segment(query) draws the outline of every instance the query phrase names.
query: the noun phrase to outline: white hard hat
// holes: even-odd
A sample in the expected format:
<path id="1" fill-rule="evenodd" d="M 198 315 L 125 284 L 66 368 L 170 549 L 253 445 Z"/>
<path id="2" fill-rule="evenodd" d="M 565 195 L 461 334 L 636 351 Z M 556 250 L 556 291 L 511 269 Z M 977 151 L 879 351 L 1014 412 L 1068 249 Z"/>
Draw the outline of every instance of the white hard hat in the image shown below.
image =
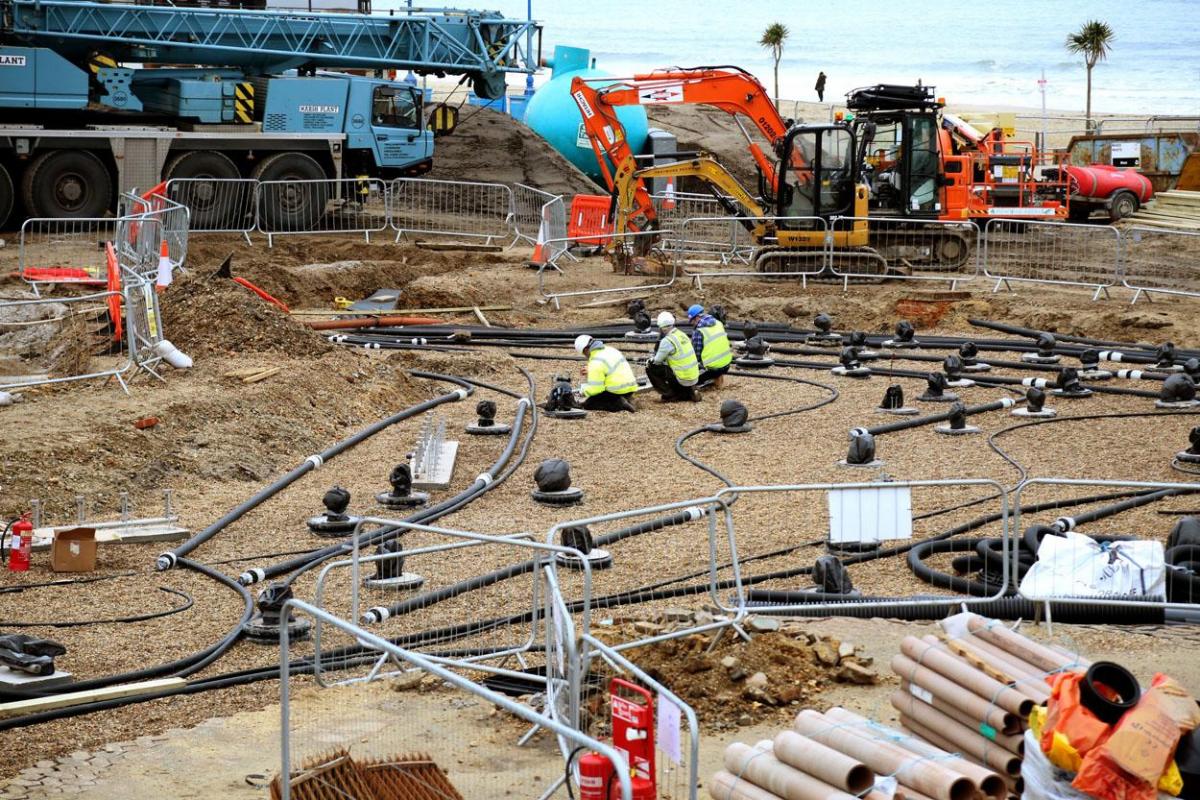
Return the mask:
<path id="1" fill-rule="evenodd" d="M 586 334 L 580 334 L 574 341 L 574 346 L 577 352 L 581 354 L 585 353 L 586 350 L 593 340 L 593 336 Z"/>
<path id="2" fill-rule="evenodd" d="M 663 311 L 658 314 L 656 322 L 659 328 L 665 328 L 674 326 L 676 322 L 674 315 L 668 311 Z"/>

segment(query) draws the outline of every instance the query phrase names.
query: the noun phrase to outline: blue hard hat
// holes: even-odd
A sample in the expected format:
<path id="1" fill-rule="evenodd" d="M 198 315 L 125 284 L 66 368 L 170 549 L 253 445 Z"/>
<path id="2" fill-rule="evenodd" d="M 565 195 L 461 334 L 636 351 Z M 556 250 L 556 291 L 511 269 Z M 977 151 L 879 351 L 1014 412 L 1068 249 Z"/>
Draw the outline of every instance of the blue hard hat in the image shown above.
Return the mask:
<path id="1" fill-rule="evenodd" d="M 704 313 L 704 307 L 698 304 L 694 304 L 687 309 L 687 314 L 689 319 L 697 317 Z"/>

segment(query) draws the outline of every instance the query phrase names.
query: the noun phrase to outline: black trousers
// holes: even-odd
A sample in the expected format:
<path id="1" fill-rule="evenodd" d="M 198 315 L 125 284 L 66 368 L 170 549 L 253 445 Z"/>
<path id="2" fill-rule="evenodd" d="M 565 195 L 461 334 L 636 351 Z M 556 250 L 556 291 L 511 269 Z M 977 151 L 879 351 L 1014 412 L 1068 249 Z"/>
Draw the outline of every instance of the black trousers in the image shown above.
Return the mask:
<path id="1" fill-rule="evenodd" d="M 680 384 L 671 368 L 665 364 L 656 364 L 652 362 L 646 365 L 646 374 L 651 384 L 660 394 L 665 401 L 692 400 L 695 386 L 684 386 Z"/>
<path id="2" fill-rule="evenodd" d="M 697 386 L 703 386 L 711 383 L 728 372 L 733 362 L 720 368 L 710 369 L 706 369 L 701 372 L 698 379 Z"/>
<path id="3" fill-rule="evenodd" d="M 591 411 L 620 412 L 624 411 L 635 412 L 632 402 L 633 393 L 621 395 L 605 391 L 584 399 L 582 403 L 582 408 Z"/>

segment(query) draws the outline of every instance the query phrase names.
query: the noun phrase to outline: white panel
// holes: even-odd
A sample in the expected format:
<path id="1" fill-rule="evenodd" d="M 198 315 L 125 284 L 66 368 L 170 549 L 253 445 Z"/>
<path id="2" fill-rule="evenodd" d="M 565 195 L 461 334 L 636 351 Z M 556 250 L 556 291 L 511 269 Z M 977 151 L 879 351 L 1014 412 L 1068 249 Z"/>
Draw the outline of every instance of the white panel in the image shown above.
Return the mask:
<path id="1" fill-rule="evenodd" d="M 879 487 L 829 490 L 828 499 L 830 527 L 829 542 L 836 544 L 861 543 L 876 543 L 882 541 L 912 539 L 912 512 L 910 487 L 884 486 Z"/>

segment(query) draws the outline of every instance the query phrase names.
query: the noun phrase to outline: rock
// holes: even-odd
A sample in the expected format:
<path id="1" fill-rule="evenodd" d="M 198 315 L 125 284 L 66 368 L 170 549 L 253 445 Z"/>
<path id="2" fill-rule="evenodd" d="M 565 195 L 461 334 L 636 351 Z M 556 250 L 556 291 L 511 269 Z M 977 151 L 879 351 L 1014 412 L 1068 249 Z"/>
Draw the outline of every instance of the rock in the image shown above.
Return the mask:
<path id="1" fill-rule="evenodd" d="M 772 617 L 766 617 L 756 616 L 750 618 L 748 622 L 749 627 L 754 631 L 760 633 L 774 632 L 780 630 L 781 626 L 780 620 Z"/>
<path id="2" fill-rule="evenodd" d="M 418 688 L 421 684 L 425 677 L 424 673 L 418 671 L 405 673 L 392 680 L 390 685 L 393 690 L 399 692 L 408 691 Z"/>
<path id="3" fill-rule="evenodd" d="M 840 658 L 844 659 L 853 656 L 855 653 L 855 647 L 853 643 L 847 642 L 841 642 L 838 646 L 837 652 Z"/>
<path id="4" fill-rule="evenodd" d="M 633 626 L 636 632 L 652 636 L 663 632 L 663 626 L 647 621 L 642 620 L 634 623 Z"/>
<path id="5" fill-rule="evenodd" d="M 834 646 L 826 641 L 819 641 L 813 646 L 812 651 L 819 663 L 829 666 L 837 666 L 840 660 L 838 653 Z"/>
<path id="6" fill-rule="evenodd" d="M 738 666 L 729 671 L 729 677 L 731 681 L 736 682 L 743 680 L 747 674 L 745 670 L 740 666 Z"/>
<path id="7" fill-rule="evenodd" d="M 841 667 L 836 676 L 837 680 L 860 685 L 875 685 L 878 681 L 878 677 L 875 672 L 854 662 L 847 662 Z"/>
<path id="8" fill-rule="evenodd" d="M 738 666 L 740 662 L 735 656 L 726 656 L 720 660 L 721 666 L 729 670 L 731 670 Z"/>
<path id="9" fill-rule="evenodd" d="M 686 609 L 674 608 L 669 608 L 662 613 L 662 619 L 669 622 L 691 622 L 694 616 L 692 611 Z"/>
<path id="10" fill-rule="evenodd" d="M 683 671 L 689 674 L 695 674 L 713 669 L 713 664 L 706 658 L 699 656 L 694 656 L 684 661 L 682 665 Z"/>
<path id="11" fill-rule="evenodd" d="M 748 726 L 753 724 L 753 718 L 748 714 L 741 714 L 737 720 L 737 724 L 743 726 Z"/>
<path id="12" fill-rule="evenodd" d="M 787 704 L 801 701 L 806 696 L 804 691 L 800 686 L 791 685 L 782 687 L 776 691 L 776 695 L 781 703 Z"/>
<path id="13" fill-rule="evenodd" d="M 768 686 L 769 680 L 765 673 L 761 672 L 756 672 L 747 679 L 746 683 L 747 687 L 762 689 L 764 689 Z"/>

